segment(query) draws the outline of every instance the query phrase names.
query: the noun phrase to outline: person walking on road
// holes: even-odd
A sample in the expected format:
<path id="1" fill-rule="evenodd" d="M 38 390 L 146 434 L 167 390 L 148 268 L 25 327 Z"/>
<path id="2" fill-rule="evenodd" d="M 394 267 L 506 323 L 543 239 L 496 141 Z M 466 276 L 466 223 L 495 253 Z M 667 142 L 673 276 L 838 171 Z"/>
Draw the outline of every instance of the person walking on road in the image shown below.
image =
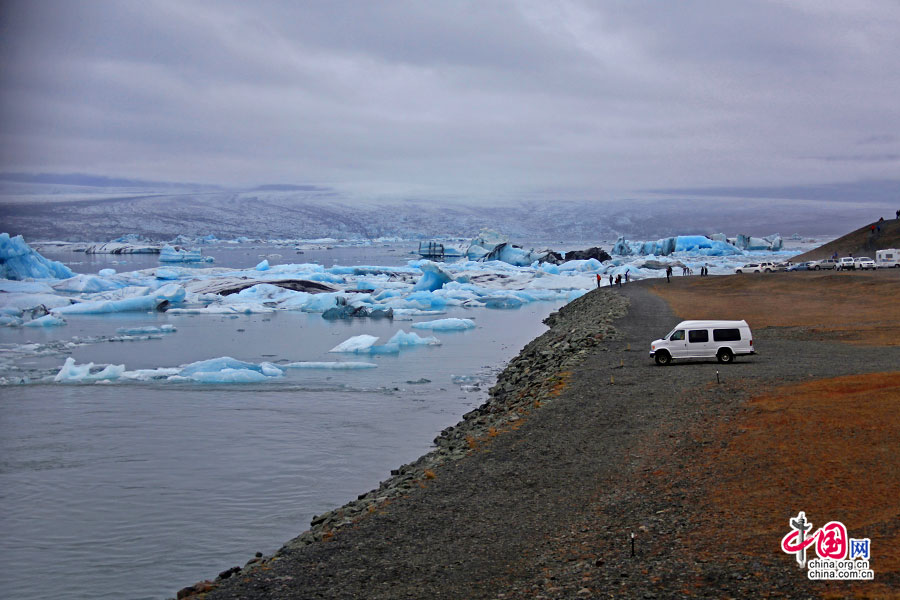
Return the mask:
<path id="1" fill-rule="evenodd" d="M 672 275 L 672 268 L 670 264 L 668 267 L 667 265 L 666 271 L 667 283 L 670 283 L 670 279 Z"/>

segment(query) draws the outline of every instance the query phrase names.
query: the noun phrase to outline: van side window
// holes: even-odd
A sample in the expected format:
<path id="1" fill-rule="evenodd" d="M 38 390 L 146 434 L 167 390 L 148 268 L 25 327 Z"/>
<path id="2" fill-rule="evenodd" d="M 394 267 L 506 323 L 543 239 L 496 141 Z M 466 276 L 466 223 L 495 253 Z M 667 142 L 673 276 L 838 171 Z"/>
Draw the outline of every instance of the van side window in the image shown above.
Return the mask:
<path id="1" fill-rule="evenodd" d="M 713 329 L 713 339 L 718 342 L 725 341 L 739 341 L 741 338 L 740 329 Z"/>
<path id="2" fill-rule="evenodd" d="M 670 338 L 670 341 L 682 341 L 685 339 L 684 336 L 684 332 L 683 330 L 674 331 Z"/>
<path id="3" fill-rule="evenodd" d="M 688 335 L 689 342 L 694 343 L 703 343 L 709 341 L 708 330 L 689 330 Z"/>

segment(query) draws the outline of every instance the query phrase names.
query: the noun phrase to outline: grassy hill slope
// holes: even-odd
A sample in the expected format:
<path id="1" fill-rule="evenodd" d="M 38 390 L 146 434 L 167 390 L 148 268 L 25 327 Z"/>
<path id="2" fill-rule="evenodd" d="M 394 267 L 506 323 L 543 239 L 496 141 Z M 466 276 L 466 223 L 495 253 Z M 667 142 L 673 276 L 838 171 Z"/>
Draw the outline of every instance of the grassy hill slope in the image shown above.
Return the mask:
<path id="1" fill-rule="evenodd" d="M 836 252 L 839 257 L 851 255 L 855 257 L 868 256 L 874 258 L 876 250 L 891 248 L 900 248 L 900 219 L 891 219 L 883 221 L 871 223 L 815 249 L 793 258 L 793 262 L 824 259 L 830 257 Z M 874 235 L 871 229 L 872 224 L 877 227 Z M 877 229 L 880 224 L 880 233 Z"/>

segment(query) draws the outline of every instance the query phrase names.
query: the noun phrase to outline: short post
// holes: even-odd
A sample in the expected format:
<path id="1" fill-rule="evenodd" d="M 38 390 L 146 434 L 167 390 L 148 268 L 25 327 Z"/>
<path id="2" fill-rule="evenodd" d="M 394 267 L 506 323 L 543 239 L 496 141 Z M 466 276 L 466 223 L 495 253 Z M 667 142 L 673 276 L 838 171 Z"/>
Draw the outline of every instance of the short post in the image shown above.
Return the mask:
<path id="1" fill-rule="evenodd" d="M 632 531 L 630 535 L 631 539 L 631 556 L 634 557 L 635 555 L 635 535 Z"/>
<path id="2" fill-rule="evenodd" d="M 716 370 L 717 384 L 720 384 L 719 370 Z"/>

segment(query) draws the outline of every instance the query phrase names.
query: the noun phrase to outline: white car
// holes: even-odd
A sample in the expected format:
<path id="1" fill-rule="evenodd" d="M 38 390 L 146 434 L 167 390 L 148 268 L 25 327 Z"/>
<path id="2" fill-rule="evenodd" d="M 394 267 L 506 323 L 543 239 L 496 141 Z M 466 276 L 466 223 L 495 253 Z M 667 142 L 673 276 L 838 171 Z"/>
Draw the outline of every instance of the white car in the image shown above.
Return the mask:
<path id="1" fill-rule="evenodd" d="M 737 274 L 748 273 L 761 273 L 763 272 L 770 273 L 780 269 L 772 262 L 763 262 L 761 263 L 750 263 L 737 268 L 735 271 Z"/>
<path id="2" fill-rule="evenodd" d="M 731 363 L 737 355 L 755 354 L 752 333 L 746 321 L 682 321 L 666 336 L 651 343 L 650 355 L 658 365 L 668 365 L 674 359 L 715 358 L 721 363 Z"/>
<path id="3" fill-rule="evenodd" d="M 839 259 L 836 268 L 838 270 L 854 270 L 856 267 L 856 263 L 852 257 L 843 257 Z"/>
<path id="4" fill-rule="evenodd" d="M 859 257 L 854 260 L 855 264 L 855 268 L 862 270 L 868 269 L 875 270 L 876 266 L 875 262 L 872 258 L 868 257 Z"/>

